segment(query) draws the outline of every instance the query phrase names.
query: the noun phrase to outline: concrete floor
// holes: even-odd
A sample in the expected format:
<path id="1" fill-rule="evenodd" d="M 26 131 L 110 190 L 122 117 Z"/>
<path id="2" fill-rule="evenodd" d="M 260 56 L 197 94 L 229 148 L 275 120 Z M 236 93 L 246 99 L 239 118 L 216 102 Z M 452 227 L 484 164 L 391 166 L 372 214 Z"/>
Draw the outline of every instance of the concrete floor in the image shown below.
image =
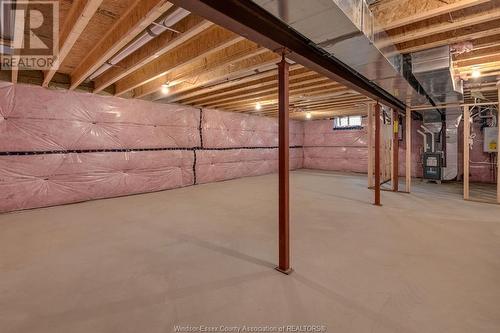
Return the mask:
<path id="1" fill-rule="evenodd" d="M 288 277 L 273 270 L 277 254 L 277 176 L 269 175 L 148 194 L 0 215 L 0 332 L 86 332 L 145 332 L 149 333 L 174 331 L 174 325 L 242 326 L 306 325 L 325 325 L 328 332 L 468 332 L 500 332 L 500 206 L 462 201 L 454 186 L 417 183 L 413 195 L 382 192 L 383 208 L 370 205 L 372 193 L 366 190 L 366 177 L 300 170 L 292 174 L 292 256 L 295 272 Z"/>

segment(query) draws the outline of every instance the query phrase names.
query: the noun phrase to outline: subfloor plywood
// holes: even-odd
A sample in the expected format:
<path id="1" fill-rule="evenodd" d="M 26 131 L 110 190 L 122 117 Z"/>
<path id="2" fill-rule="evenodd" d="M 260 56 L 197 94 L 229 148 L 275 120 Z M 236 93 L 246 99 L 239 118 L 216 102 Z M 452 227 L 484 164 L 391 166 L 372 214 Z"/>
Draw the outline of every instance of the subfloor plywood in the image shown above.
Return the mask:
<path id="1" fill-rule="evenodd" d="M 328 332 L 468 332 L 498 332 L 500 328 L 500 206 L 463 201 L 453 186 L 415 183 L 413 195 L 382 192 L 383 208 L 371 206 L 372 192 L 366 189 L 366 177 L 303 170 L 291 173 L 292 220 L 292 264 L 295 272 L 288 277 L 273 270 L 277 255 L 277 176 L 269 175 L 203 185 L 162 192 L 0 215 L 0 332 L 122 332 L 173 332 L 174 325 L 219 326 L 308 324 L 325 325 Z"/>

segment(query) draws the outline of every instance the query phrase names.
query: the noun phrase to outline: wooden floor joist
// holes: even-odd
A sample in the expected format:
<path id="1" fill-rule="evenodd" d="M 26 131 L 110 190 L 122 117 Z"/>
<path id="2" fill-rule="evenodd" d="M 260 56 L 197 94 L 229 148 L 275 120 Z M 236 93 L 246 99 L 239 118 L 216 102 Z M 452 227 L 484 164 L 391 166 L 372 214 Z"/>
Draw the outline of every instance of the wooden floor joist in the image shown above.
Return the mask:
<path id="1" fill-rule="evenodd" d="M 59 39 L 59 52 L 56 59 L 57 63 L 62 63 L 71 50 L 73 46 L 81 35 L 96 12 L 104 0 L 77 0 L 74 1 L 62 27 Z M 44 79 L 42 86 L 47 87 L 58 69 L 54 68 L 44 72 Z"/>
<path id="2" fill-rule="evenodd" d="M 235 41 L 237 42 L 232 45 L 223 49 L 211 51 L 203 57 L 199 57 L 193 62 L 185 66 L 180 66 L 153 80 L 134 89 L 134 96 L 140 98 L 150 95 L 149 100 L 155 100 L 167 98 L 190 89 L 197 87 L 200 82 L 206 78 L 212 80 L 218 77 L 219 73 L 226 69 L 230 64 L 243 62 L 247 63 L 254 59 L 263 59 L 263 54 L 268 54 L 268 57 L 272 57 L 269 51 L 260 47 L 254 43 L 245 40 Z M 162 85 L 167 83 L 170 87 L 170 93 L 166 95 L 159 91 Z M 207 76 L 206 73 L 212 73 L 212 76 Z"/>
<path id="3" fill-rule="evenodd" d="M 393 15 L 397 15 L 398 19 L 396 19 L 392 16 L 386 18 L 387 23 L 382 23 L 383 30 L 389 30 L 408 25 L 417 22 L 429 19 L 438 16 L 446 14 L 463 9 L 479 5 L 487 2 L 491 0 L 462 0 L 449 4 L 443 3 L 442 5 L 434 9 L 429 10 L 425 10 L 418 5 L 414 7 L 415 11 L 413 15 L 405 16 L 404 13 L 399 10 L 395 10 L 394 6 L 387 10 Z M 411 8 L 410 2 L 416 3 L 421 0 L 407 0 L 405 1 L 400 1 L 401 8 Z M 382 21 L 384 20 L 379 14 L 377 18 Z"/>
<path id="4" fill-rule="evenodd" d="M 172 27 L 175 31 L 167 31 L 161 34 L 127 57 L 95 79 L 95 92 L 101 91 L 105 88 L 139 69 L 145 66 L 164 54 L 185 43 L 190 39 L 202 33 L 214 24 L 194 15 L 190 15 Z"/>
<path id="5" fill-rule="evenodd" d="M 229 47 L 241 42 L 248 44 L 247 48 L 256 50 L 259 48 L 256 44 L 246 41 L 241 37 L 229 31 L 216 26 L 212 26 L 188 41 L 183 45 L 176 48 L 171 51 L 164 54 L 143 66 L 138 70 L 118 81 L 115 85 L 116 95 L 120 96 L 143 85 L 156 80 L 156 79 L 164 77 L 176 69 L 186 66 L 211 54 Z M 163 80 L 158 83 L 157 90 L 164 84 L 169 83 Z"/>
<path id="6" fill-rule="evenodd" d="M 215 69 L 211 70 L 206 70 L 194 76 L 191 76 L 181 83 L 174 86 L 170 89 L 169 96 L 173 96 L 193 89 L 220 82 L 231 81 L 242 76 L 258 73 L 261 71 L 265 71 L 276 68 L 276 62 L 278 59 L 275 53 L 267 51 L 263 52 L 258 51 L 262 53 L 247 58 L 247 54 L 240 55 L 245 57 L 245 59 L 234 62 L 233 66 L 217 65 Z M 157 100 L 165 98 L 166 96 L 159 94 L 153 97 Z"/>
<path id="7" fill-rule="evenodd" d="M 80 63 L 71 74 L 71 84 L 70 89 L 74 89 L 79 85 L 93 73 L 103 64 L 146 28 L 173 5 L 165 0 L 136 0 L 131 8 L 123 15 L 100 41 L 87 55 Z"/>

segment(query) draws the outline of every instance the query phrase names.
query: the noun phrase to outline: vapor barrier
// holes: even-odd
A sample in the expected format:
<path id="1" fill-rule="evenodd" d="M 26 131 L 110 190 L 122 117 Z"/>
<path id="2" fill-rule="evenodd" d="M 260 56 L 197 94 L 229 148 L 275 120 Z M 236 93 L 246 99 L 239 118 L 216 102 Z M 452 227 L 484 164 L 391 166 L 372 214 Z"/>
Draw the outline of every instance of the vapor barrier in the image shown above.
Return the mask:
<path id="1" fill-rule="evenodd" d="M 181 105 L 171 105 L 61 90 L 52 90 L 34 86 L 0 83 L 0 212 L 4 212 L 163 190 L 210 182 L 277 172 L 278 144 L 278 128 L 277 119 L 195 108 Z M 304 135 L 301 121 L 290 121 L 291 168 L 301 168 L 303 159 L 301 146 Z"/>
<path id="2" fill-rule="evenodd" d="M 368 166 L 367 129 L 365 125 L 362 129 L 338 130 L 333 130 L 333 120 L 318 120 L 304 123 L 304 168 L 348 172 L 357 172 L 366 173 Z"/>

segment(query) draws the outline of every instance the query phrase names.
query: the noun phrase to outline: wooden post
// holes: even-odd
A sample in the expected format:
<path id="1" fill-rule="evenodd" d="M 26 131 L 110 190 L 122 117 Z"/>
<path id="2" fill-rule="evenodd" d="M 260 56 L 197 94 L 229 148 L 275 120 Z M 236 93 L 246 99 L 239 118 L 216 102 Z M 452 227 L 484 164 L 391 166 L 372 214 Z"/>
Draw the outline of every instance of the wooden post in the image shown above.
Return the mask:
<path id="1" fill-rule="evenodd" d="M 374 163 L 375 167 L 375 179 L 374 194 L 375 200 L 374 204 L 381 207 L 381 190 L 380 171 L 381 173 L 380 166 L 380 139 L 381 135 L 380 122 L 381 110 L 380 104 L 377 103 L 375 106 L 375 112 L 374 116 L 375 126 L 375 146 L 374 151 L 375 159 Z"/>
<path id="2" fill-rule="evenodd" d="M 392 125 L 393 129 L 392 134 L 393 149 L 392 168 L 392 185 L 394 193 L 399 191 L 399 114 L 397 110 L 393 108 L 392 117 Z"/>
<path id="3" fill-rule="evenodd" d="M 470 113 L 469 106 L 464 106 L 463 114 L 464 124 L 463 128 L 464 132 L 464 150 L 463 154 L 464 160 L 464 175 L 463 184 L 464 186 L 463 191 L 464 199 L 467 200 L 469 199 L 469 178 L 470 170 L 469 172 L 470 150 L 469 142 L 470 138 Z"/>
<path id="4" fill-rule="evenodd" d="M 412 173 L 412 123 L 411 110 L 409 106 L 407 106 L 406 111 L 406 158 L 405 165 L 406 169 L 405 173 L 406 187 L 406 192 L 411 193 Z"/>
<path id="5" fill-rule="evenodd" d="M 371 188 L 373 187 L 373 173 L 374 175 L 373 168 L 374 157 L 373 154 L 373 122 L 374 118 L 373 113 L 373 104 L 368 104 L 368 128 L 367 132 L 368 138 L 368 173 L 367 171 L 368 177 L 368 187 Z"/>
<path id="6" fill-rule="evenodd" d="M 290 266 L 289 245 L 289 65 L 286 61 L 284 53 L 281 61 L 278 65 L 279 89 L 279 264 L 277 270 L 285 274 L 289 274 L 293 271 Z"/>
<path id="7" fill-rule="evenodd" d="M 497 84 L 498 94 L 498 101 L 499 103 L 497 107 L 498 112 L 497 121 L 498 134 L 497 143 L 497 203 L 499 203 L 500 205 L 500 118 L 500 80 Z"/>

